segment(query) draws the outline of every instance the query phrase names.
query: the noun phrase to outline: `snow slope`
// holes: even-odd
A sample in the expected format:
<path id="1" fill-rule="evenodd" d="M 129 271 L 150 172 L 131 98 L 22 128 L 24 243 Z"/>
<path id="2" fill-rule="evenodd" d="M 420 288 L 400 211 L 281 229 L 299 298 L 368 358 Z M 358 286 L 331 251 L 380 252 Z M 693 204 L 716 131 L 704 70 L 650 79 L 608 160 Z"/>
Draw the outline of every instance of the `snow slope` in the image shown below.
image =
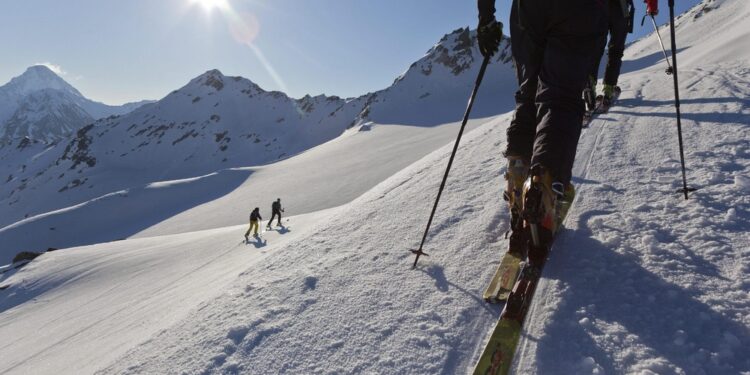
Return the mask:
<path id="1" fill-rule="evenodd" d="M 15 244 L 0 249 L 8 263 L 19 250 L 30 249 L 64 248 L 136 237 L 147 237 L 225 227 L 246 221 L 248 213 L 254 206 L 260 206 L 264 214 L 269 212 L 271 202 L 280 196 L 287 214 L 305 213 L 342 205 L 356 198 L 377 184 L 455 137 L 458 123 L 451 123 L 428 128 L 404 126 L 374 126 L 368 131 L 350 130 L 344 136 L 289 159 L 265 166 L 232 168 L 192 178 L 144 184 L 113 192 L 75 205 L 29 217 L 0 229 L 0 238 L 4 244 Z M 482 120 L 473 120 L 468 129 L 474 129 Z"/>
<path id="2" fill-rule="evenodd" d="M 744 1 L 718 0 L 703 2 L 680 18 L 677 35 L 681 104 L 689 186 L 699 188 L 687 202 L 674 192 L 682 186 L 673 101 L 672 78 L 664 74 L 658 43 L 653 35 L 636 43 L 626 51 L 626 69 L 650 60 L 654 65 L 624 75 L 620 81 L 624 91 L 618 106 L 594 123 L 583 137 L 575 171 L 579 184 L 579 195 L 559 244 L 552 255 L 529 322 L 517 368 L 518 373 L 740 374 L 750 372 L 747 350 L 750 345 L 750 283 L 746 280 L 750 267 L 750 198 L 747 181 L 750 174 L 750 48 L 750 4 Z M 731 49 L 719 41 L 736 40 Z"/>
<path id="3" fill-rule="evenodd" d="M 286 234 L 267 233 L 266 254 L 249 254 L 255 247 L 235 247 L 245 227 L 239 226 L 115 242 L 45 254 L 26 267 L 0 280 L 0 373 L 321 373 L 456 374 L 471 370 L 501 310 L 482 301 L 480 295 L 507 245 L 508 216 L 501 197 L 505 127 L 511 116 L 503 114 L 466 134 L 441 202 L 427 246 L 429 254 L 415 271 L 410 269 L 412 256 L 406 249 L 418 243 L 452 145 L 442 147 L 391 176 L 355 200 L 334 210 L 290 218 Z M 628 49 L 628 72 L 622 76 L 623 95 L 618 106 L 592 123 L 582 135 L 574 174 L 579 194 L 545 270 L 516 363 L 516 373 L 567 374 L 750 374 L 750 283 L 746 280 L 750 269 L 750 134 L 749 119 L 750 65 L 744 49 L 718 63 L 693 57 L 712 54 L 713 44 L 686 38 L 681 67 L 683 125 L 690 185 L 699 189 L 686 201 L 674 192 L 681 184 L 670 79 L 659 65 L 634 67 L 642 61 L 637 48 L 647 49 L 647 39 Z M 717 8 L 680 25 L 680 30 L 736 22 L 727 38 L 747 39 L 750 28 L 744 21 L 750 7 L 744 0 L 706 1 Z"/>
<path id="4" fill-rule="evenodd" d="M 142 235 L 167 234 L 221 227 L 244 221 L 248 207 L 265 205 L 282 196 L 290 214 L 307 213 L 347 203 L 391 175 L 454 138 L 481 61 L 471 31 L 459 28 L 439 41 L 388 88 L 354 99 L 321 96 L 292 99 L 279 92 L 267 92 L 245 78 L 225 76 L 216 70 L 201 75 L 163 99 L 124 116 L 105 119 L 79 130 L 74 138 L 47 149 L 43 144 L 27 144 L 20 149 L 0 149 L 0 173 L 9 175 L 0 188 L 0 243 L 0 262 L 9 260 L 17 251 L 75 246 L 123 238 L 145 231 Z M 506 43 L 502 52 L 495 59 L 475 107 L 474 118 L 480 118 L 510 110 L 515 85 Z M 251 171 L 246 180 L 232 179 L 208 195 L 196 178 L 239 168 Z M 131 194 L 125 199 L 118 199 L 122 192 L 142 191 L 155 182 L 191 179 L 196 188 L 184 188 L 178 196 L 173 189 L 148 190 L 147 195 Z M 133 207 L 148 208 L 157 200 L 160 204 L 139 214 Z M 91 215 L 94 211 L 126 214 Z M 150 227 L 173 216 L 156 228 Z M 196 214 L 206 220 L 194 220 Z M 27 155 L 40 155 L 29 160 Z M 46 233 L 37 237 L 30 233 Z"/>
<path id="5" fill-rule="evenodd" d="M 201 301 L 209 300 L 224 292 L 226 285 L 232 282 L 247 268 L 256 264 L 294 238 L 307 235 L 315 220 L 323 220 L 330 214 L 322 212 L 312 217 L 294 217 L 294 226 L 283 232 L 264 233 L 263 240 L 243 244 L 244 225 L 182 235 L 122 241 L 45 254 L 17 273 L 9 280 L 20 287 L 5 291 L 0 302 L 2 339 L 0 345 L 3 359 L 0 371 L 4 373 L 91 373 L 143 341 L 178 322 Z"/>

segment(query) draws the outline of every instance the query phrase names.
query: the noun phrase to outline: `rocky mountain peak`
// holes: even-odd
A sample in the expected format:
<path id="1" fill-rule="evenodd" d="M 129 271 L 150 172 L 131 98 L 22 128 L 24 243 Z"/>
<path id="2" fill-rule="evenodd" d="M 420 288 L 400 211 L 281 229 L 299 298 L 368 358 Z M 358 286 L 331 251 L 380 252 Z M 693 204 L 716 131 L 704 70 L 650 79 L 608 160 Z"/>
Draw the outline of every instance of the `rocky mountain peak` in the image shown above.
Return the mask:
<path id="1" fill-rule="evenodd" d="M 217 91 L 221 91 L 224 87 L 224 82 L 227 77 L 222 74 L 218 69 L 212 69 L 197 77 L 194 81 L 202 85 L 211 87 Z"/>
<path id="2" fill-rule="evenodd" d="M 49 68 L 43 65 L 35 65 L 30 67 L 22 74 L 12 79 L 5 87 L 19 95 L 26 95 L 33 92 L 48 89 L 59 90 L 79 97 L 83 97 L 81 93 Z"/>

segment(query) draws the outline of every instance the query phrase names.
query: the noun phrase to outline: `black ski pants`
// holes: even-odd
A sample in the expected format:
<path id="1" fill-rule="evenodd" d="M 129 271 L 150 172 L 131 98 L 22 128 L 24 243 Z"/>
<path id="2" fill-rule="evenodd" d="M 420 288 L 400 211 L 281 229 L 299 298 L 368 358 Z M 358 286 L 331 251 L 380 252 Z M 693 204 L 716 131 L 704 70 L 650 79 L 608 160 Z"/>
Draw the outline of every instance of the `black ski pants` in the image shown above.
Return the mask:
<path id="1" fill-rule="evenodd" d="M 628 15 L 623 14 L 623 10 L 619 0 L 609 0 L 609 41 L 608 45 L 606 35 L 600 42 L 598 57 L 595 61 L 595 66 L 593 70 L 593 77 L 598 76 L 600 62 L 604 52 L 606 46 L 607 48 L 607 63 L 604 78 L 604 84 L 615 86 L 617 85 L 621 69 L 623 56 L 628 29 Z"/>
<path id="2" fill-rule="evenodd" d="M 271 219 L 269 221 L 267 225 L 267 227 L 270 227 L 274 219 L 278 216 L 278 218 L 277 225 L 281 226 L 281 211 L 279 210 L 273 210 Z"/>
<path id="3" fill-rule="evenodd" d="M 604 0 L 513 0 L 510 18 L 511 45 L 519 87 L 515 95 L 516 103 L 515 114 L 507 131 L 508 141 L 505 156 L 519 156 L 530 159 L 532 167 L 540 164 L 550 172 L 555 180 L 566 184 L 570 182 L 574 158 L 581 129 L 584 106 L 581 94 L 602 37 L 606 33 L 608 7 Z"/>

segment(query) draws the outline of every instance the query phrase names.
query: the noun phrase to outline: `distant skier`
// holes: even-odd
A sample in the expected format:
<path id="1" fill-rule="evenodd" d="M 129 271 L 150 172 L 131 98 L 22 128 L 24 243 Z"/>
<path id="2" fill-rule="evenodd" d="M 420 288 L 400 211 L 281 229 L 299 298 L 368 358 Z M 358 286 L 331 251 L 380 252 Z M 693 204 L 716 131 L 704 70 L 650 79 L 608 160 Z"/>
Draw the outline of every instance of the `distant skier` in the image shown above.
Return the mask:
<path id="1" fill-rule="evenodd" d="M 260 214 L 258 206 L 251 213 L 249 218 L 249 222 L 250 226 L 244 236 L 246 241 L 248 241 L 248 237 L 251 231 L 255 231 L 254 232 L 253 236 L 258 237 L 259 221 L 263 220 Z"/>
<path id="2" fill-rule="evenodd" d="M 509 202 L 511 213 L 511 250 L 526 252 L 528 239 L 536 239 L 537 245 L 528 246 L 529 266 L 540 268 L 544 261 L 558 224 L 558 219 L 575 194 L 570 180 L 583 118 L 584 106 L 581 95 L 602 37 L 606 34 L 608 6 L 601 0 L 513 0 L 510 13 L 510 41 L 519 87 L 515 95 L 516 103 L 515 113 L 507 130 L 507 147 L 504 153 L 508 160 L 506 198 Z M 479 20 L 477 36 L 480 51 L 485 57 L 494 55 L 500 46 L 502 25 L 495 20 L 495 0 L 478 0 Z"/>
<path id="3" fill-rule="evenodd" d="M 272 203 L 272 216 L 267 225 L 267 229 L 270 231 L 273 220 L 278 216 L 277 226 L 282 226 L 281 221 L 281 213 L 285 211 L 284 210 L 281 206 L 281 199 L 277 197 L 277 200 Z"/>
<path id="4" fill-rule="evenodd" d="M 591 88 L 596 99 L 596 107 L 606 111 L 610 106 L 617 91 L 619 95 L 618 80 L 620 73 L 627 34 L 633 32 L 634 9 L 633 0 L 608 0 L 609 4 L 609 44 L 605 35 L 602 39 L 599 48 L 600 52 L 595 60 L 591 75 Z M 605 46 L 607 50 L 607 63 L 603 83 L 603 88 L 601 97 L 596 95 L 596 88 L 600 62 L 605 50 Z"/>

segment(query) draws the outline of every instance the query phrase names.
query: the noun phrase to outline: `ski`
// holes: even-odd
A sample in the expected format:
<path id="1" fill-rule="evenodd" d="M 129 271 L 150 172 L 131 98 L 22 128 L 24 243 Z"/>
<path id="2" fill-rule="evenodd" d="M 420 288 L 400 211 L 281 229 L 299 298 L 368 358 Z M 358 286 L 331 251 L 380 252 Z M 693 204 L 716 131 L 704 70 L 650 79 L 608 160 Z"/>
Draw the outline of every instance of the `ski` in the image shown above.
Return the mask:
<path id="1" fill-rule="evenodd" d="M 508 299 L 505 307 L 500 317 L 474 371 L 474 375 L 491 375 L 508 374 L 510 369 L 517 345 L 520 340 L 523 324 L 525 318 L 538 282 L 541 276 L 541 269 L 531 266 L 525 262 L 520 274 Z"/>
<path id="2" fill-rule="evenodd" d="M 501 375 L 509 373 L 512 362 L 521 334 L 524 322 L 543 268 L 547 260 L 547 255 L 535 267 L 519 258 L 519 272 L 511 290 L 506 298 L 506 304 L 474 370 L 474 375 Z M 562 201 L 559 202 L 560 214 L 557 219 L 558 223 L 556 232 L 550 240 L 549 251 L 553 247 L 556 235 L 560 230 L 575 197 L 575 189 L 569 189 Z"/>
<path id="3" fill-rule="evenodd" d="M 507 300 L 520 271 L 521 267 L 522 257 L 513 251 L 508 251 L 503 257 L 490 283 L 483 294 L 483 299 L 490 303 L 502 303 Z"/>

